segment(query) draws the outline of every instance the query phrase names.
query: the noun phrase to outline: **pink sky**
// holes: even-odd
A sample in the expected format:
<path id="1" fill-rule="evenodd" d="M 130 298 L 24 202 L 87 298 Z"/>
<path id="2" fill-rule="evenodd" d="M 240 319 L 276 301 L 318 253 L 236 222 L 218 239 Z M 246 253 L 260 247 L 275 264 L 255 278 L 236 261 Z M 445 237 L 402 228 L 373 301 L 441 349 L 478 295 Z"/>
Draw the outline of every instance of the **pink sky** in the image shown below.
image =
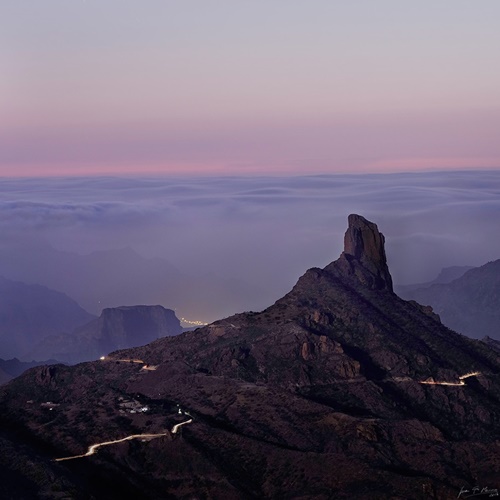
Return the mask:
<path id="1" fill-rule="evenodd" d="M 291 0 L 267 4 L 221 0 L 215 5 L 193 0 L 174 4 L 154 1 L 146 5 L 130 0 L 71 2 L 52 0 L 28 4 L 7 0 L 0 5 L 0 17 L 4 25 L 0 33 L 0 176 L 156 173 L 294 174 L 500 167 L 500 67 L 496 62 L 500 48 L 500 4 L 495 0 L 484 0 L 479 3 L 451 0 L 405 3 L 395 0 L 344 2 Z"/>

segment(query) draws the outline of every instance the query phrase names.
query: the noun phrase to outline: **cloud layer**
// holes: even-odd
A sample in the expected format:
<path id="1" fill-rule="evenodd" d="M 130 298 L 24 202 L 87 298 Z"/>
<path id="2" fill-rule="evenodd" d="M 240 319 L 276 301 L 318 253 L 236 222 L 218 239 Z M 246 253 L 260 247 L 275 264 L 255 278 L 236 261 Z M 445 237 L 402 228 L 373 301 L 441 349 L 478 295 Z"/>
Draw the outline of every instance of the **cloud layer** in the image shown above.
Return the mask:
<path id="1" fill-rule="evenodd" d="M 453 265 L 478 265 L 500 258 L 500 234 L 498 227 L 500 212 L 500 171 L 368 175 L 337 175 L 285 177 L 208 177 L 4 179 L 1 183 L 0 226 L 3 247 L 28 247 L 32 250 L 48 244 L 58 249 L 84 254 L 94 251 L 130 247 L 144 257 L 160 257 L 170 262 L 183 273 L 196 277 L 212 275 L 219 284 L 235 279 L 241 288 L 232 291 L 245 297 L 245 309 L 260 308 L 286 292 L 307 268 L 325 265 L 340 255 L 348 213 L 358 213 L 377 223 L 386 238 L 389 263 L 395 283 L 423 282 L 433 278 L 442 267 Z M 221 306 L 210 319 L 225 311 Z M 250 289 L 259 291 L 257 296 L 248 293 Z"/>

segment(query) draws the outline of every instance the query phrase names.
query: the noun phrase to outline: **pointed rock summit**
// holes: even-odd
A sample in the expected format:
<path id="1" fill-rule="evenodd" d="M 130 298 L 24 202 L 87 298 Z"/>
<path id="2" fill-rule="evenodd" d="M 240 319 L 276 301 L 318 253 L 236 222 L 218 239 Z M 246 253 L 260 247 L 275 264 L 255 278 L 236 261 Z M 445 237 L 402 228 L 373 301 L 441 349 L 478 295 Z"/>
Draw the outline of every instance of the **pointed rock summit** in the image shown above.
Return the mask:
<path id="1" fill-rule="evenodd" d="M 388 268 L 384 245 L 385 241 L 384 235 L 379 231 L 377 225 L 356 214 L 350 214 L 348 218 L 348 228 L 344 237 L 344 251 L 338 262 L 344 269 L 346 259 L 349 264 L 348 269 L 350 274 L 354 273 L 359 280 L 366 286 L 372 289 L 393 291 L 392 278 Z"/>
<path id="2" fill-rule="evenodd" d="M 385 239 L 383 235 L 379 231 L 377 225 L 356 214 L 350 214 L 348 217 L 348 228 L 344 237 L 344 252 L 363 262 L 369 262 L 381 265 L 386 266 L 386 259 L 384 247 Z"/>

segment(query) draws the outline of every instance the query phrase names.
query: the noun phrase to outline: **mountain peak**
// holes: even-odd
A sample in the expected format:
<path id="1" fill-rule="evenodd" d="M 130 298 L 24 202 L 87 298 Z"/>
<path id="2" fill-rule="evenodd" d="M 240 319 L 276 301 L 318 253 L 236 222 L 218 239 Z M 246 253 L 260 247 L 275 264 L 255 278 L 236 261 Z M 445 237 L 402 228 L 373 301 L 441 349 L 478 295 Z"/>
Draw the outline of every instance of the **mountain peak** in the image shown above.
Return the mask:
<path id="1" fill-rule="evenodd" d="M 348 228 L 344 237 L 344 253 L 351 255 L 359 260 L 370 260 L 376 262 L 385 261 L 384 244 L 385 240 L 382 234 L 380 233 L 376 224 L 369 221 L 360 215 L 354 214 L 348 215 Z"/>
<path id="2" fill-rule="evenodd" d="M 385 240 L 384 236 L 378 229 L 377 225 L 356 214 L 350 214 L 348 217 L 348 228 L 344 237 L 344 250 L 342 257 L 349 262 L 351 269 L 354 265 L 356 276 L 364 283 L 373 289 L 383 289 L 393 291 L 392 279 L 387 265 L 387 261 L 385 251 Z"/>

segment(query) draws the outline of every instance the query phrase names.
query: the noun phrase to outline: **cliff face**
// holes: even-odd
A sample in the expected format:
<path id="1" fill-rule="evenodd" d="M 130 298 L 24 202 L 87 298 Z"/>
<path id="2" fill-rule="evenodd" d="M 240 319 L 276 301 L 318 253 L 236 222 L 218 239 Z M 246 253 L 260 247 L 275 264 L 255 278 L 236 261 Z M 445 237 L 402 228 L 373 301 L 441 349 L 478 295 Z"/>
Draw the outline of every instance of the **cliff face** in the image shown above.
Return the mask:
<path id="1" fill-rule="evenodd" d="M 455 499 L 463 486 L 493 487 L 500 476 L 500 359 L 497 351 L 445 328 L 430 308 L 400 299 L 393 291 L 384 251 L 384 238 L 375 225 L 359 216 L 350 216 L 343 255 L 323 269 L 309 269 L 298 281 L 292 291 L 264 311 L 239 314 L 185 334 L 156 340 L 144 346 L 113 352 L 104 360 L 71 367 L 34 368 L 0 390 L 0 402 L 6 410 L 0 420 L 15 431 L 5 436 L 9 449 L 17 449 L 13 444 L 20 430 L 29 429 L 46 448 L 39 448 L 31 462 L 39 464 L 56 453 L 60 456 L 82 454 L 90 444 L 140 433 L 162 433 L 162 440 L 105 448 L 97 455 L 56 466 L 65 479 L 64 491 L 73 495 L 75 480 L 85 484 L 85 494 L 95 495 L 102 483 L 86 480 L 94 474 L 138 492 L 145 498 L 185 498 L 202 493 L 211 498 L 362 498 Z M 126 339 L 126 328 L 120 327 L 122 315 L 109 314 L 105 323 L 119 333 L 103 338 Z M 179 420 L 179 408 L 193 421 L 183 427 L 182 437 L 172 431 Z M 148 415 L 127 412 L 132 399 L 149 408 Z M 49 416 L 43 405 L 48 399 L 54 405 Z"/>
<path id="2" fill-rule="evenodd" d="M 88 360 L 96 359 L 114 350 L 133 347 L 146 344 L 162 337 L 176 335 L 182 332 L 180 322 L 173 311 L 160 306 L 147 306 L 142 305 L 103 309 L 99 318 L 77 329 L 70 335 L 63 335 L 48 337 L 31 351 L 31 356 L 36 359 L 45 359 L 52 358 L 73 363 Z"/>
<path id="3" fill-rule="evenodd" d="M 352 213 L 348 218 L 348 228 L 345 234 L 344 241 L 344 251 L 340 259 L 335 265 L 340 268 L 343 259 L 347 260 L 351 265 L 363 285 L 373 289 L 385 289 L 391 291 L 393 290 L 392 279 L 387 265 L 387 261 L 385 251 L 385 239 L 382 233 L 379 232 L 376 224 L 368 221 L 363 217 Z"/>
<path id="4" fill-rule="evenodd" d="M 32 367 L 50 364 L 55 364 L 60 362 L 56 360 L 35 361 L 29 362 L 23 362 L 15 358 L 9 360 L 5 360 L 0 358 L 0 385 L 7 382 L 20 375 L 25 371 Z"/>
<path id="5" fill-rule="evenodd" d="M 177 335 L 183 331 L 179 320 L 173 311 L 160 306 L 129 306 L 104 309 L 92 332 L 86 333 L 99 340 L 101 347 L 107 352 L 118 349 L 146 344 L 162 337 Z"/>

